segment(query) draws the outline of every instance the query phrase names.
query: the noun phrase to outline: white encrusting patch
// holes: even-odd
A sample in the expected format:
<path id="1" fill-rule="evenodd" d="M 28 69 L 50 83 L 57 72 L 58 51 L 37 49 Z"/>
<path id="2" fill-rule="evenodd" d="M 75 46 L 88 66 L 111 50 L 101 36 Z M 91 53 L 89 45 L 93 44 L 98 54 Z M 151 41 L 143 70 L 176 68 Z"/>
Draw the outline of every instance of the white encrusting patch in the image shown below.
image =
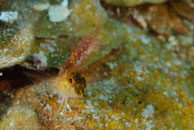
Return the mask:
<path id="1" fill-rule="evenodd" d="M 61 5 L 66 6 L 68 6 L 68 0 L 63 0 L 61 4 Z"/>
<path id="2" fill-rule="evenodd" d="M 49 7 L 48 12 L 49 20 L 52 22 L 61 22 L 65 20 L 66 20 L 66 18 L 70 15 L 71 11 L 71 10 L 68 9 L 68 1 L 66 0 L 64 0 L 61 4 L 57 5 L 53 5 Z"/>
<path id="3" fill-rule="evenodd" d="M 48 9 L 50 5 L 48 2 L 44 2 L 46 3 L 35 3 L 32 8 L 37 11 L 43 11 Z"/>
<path id="4" fill-rule="evenodd" d="M 2 11 L 0 14 L 0 21 L 7 22 L 7 23 L 11 23 L 17 19 L 18 17 L 18 12 L 14 11 Z"/>
<path id="5" fill-rule="evenodd" d="M 37 68 L 46 67 L 47 65 L 47 58 L 43 52 L 41 51 L 38 53 L 33 55 L 41 61 L 41 63 L 37 65 Z"/>
<path id="6" fill-rule="evenodd" d="M 146 117 L 146 119 L 154 116 L 155 111 L 154 110 L 154 106 L 150 104 L 151 105 L 147 105 L 146 108 L 144 108 L 142 113 L 141 114 L 145 119 Z"/>

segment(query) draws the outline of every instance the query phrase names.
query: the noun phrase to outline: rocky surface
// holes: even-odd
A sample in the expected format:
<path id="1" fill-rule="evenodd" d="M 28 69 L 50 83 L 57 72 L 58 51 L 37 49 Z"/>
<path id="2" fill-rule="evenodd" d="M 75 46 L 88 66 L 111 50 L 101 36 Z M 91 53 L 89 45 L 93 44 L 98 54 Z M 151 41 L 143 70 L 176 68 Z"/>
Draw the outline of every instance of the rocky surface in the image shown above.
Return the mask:
<path id="1" fill-rule="evenodd" d="M 7 2 L 0 0 L 0 9 L 4 11 L 18 11 L 18 18 L 10 22 L 4 21 L 0 22 L 0 87 L 1 94 L 6 96 L 0 96 L 1 100 L 1 113 L 0 128 L 9 127 L 15 129 L 28 127 L 34 129 L 81 129 L 86 130 L 99 129 L 125 129 L 129 130 L 140 129 L 194 129 L 194 78 L 193 65 L 194 43 L 192 11 L 193 7 L 192 1 L 187 0 L 179 1 L 150 0 L 140 1 L 121 1 L 108 0 L 104 1 L 84 0 L 63 1 L 61 0 L 52 1 L 47 0 L 25 1 L 22 2 L 18 0 Z M 75 70 L 85 78 L 87 85 L 83 95 L 73 98 L 68 98 L 67 102 L 62 104 L 62 109 L 59 110 L 62 100 L 58 87 L 67 87 L 71 83 L 75 84 L 79 82 L 79 78 L 74 77 L 75 81 L 67 76 L 62 75 L 61 72 L 71 71 L 75 68 L 67 67 L 69 58 L 73 63 L 79 60 L 81 65 L 77 65 Z M 60 21 L 52 21 L 49 17 L 49 8 L 56 5 L 62 5 L 67 7 L 70 12 L 65 18 L 60 19 Z M 59 76 L 54 73 L 47 74 L 46 69 L 61 69 Z M 22 72 L 14 73 L 13 69 L 16 64 L 23 67 Z M 41 71 L 46 74 L 44 76 L 38 71 Z M 9 74 L 13 72 L 13 76 L 10 78 Z M 21 78 L 17 77 L 21 74 Z M 28 9 L 27 12 L 23 9 Z"/>

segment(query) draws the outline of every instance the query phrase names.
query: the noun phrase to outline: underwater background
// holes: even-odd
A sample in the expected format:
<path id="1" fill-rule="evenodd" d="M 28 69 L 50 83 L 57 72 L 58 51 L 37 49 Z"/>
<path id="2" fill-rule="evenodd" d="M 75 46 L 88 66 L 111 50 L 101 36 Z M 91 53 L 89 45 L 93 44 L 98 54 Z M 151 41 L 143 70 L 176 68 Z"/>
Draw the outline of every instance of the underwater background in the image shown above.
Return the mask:
<path id="1" fill-rule="evenodd" d="M 0 129 L 5 130 L 17 129 L 26 130 L 30 129 L 34 130 L 100 130 L 194 130 L 194 0 L 0 0 Z"/>

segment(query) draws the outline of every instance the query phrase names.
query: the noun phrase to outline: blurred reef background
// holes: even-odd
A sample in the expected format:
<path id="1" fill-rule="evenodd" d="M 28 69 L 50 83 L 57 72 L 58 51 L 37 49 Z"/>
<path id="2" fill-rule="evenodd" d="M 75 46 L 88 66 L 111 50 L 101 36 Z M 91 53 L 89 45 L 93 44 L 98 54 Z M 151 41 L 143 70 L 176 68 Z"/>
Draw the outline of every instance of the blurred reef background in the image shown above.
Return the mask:
<path id="1" fill-rule="evenodd" d="M 172 130 L 194 130 L 194 0 L 0 0 L 0 129 L 19 129 L 24 130 L 29 129 L 38 130 L 48 129 L 73 130 Z M 71 56 L 72 48 L 76 48 L 83 43 L 84 39 L 88 38 L 96 31 L 89 53 L 84 57 L 83 64 L 79 71 L 85 78 L 87 82 L 87 86 L 85 90 L 85 95 L 79 98 L 69 98 L 66 105 L 64 104 L 61 111 L 58 111 L 61 101 L 56 88 L 56 81 L 49 78 L 57 77 L 59 70 L 63 65 Z"/>

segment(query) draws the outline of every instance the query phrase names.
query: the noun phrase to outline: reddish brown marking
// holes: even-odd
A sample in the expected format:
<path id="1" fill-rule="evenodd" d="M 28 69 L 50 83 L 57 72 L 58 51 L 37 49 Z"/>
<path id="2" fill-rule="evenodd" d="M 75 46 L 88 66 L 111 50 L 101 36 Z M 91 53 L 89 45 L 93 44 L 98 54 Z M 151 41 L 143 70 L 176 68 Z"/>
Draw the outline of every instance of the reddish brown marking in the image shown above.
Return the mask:
<path id="1" fill-rule="evenodd" d="M 103 18 L 103 15 L 101 16 L 96 28 L 92 34 L 84 38 L 83 39 L 79 44 L 77 48 L 78 49 L 73 49 L 73 47 L 71 47 L 71 56 L 69 60 L 65 62 L 65 63 L 62 68 L 61 67 L 60 73 L 64 72 L 64 70 L 69 68 L 70 67 L 72 69 L 76 67 L 78 69 L 80 68 L 83 63 L 85 58 L 91 53 L 93 52 L 89 52 L 90 47 L 91 48 L 95 48 L 97 46 L 95 42 L 94 42 L 96 37 L 100 30 L 102 18 Z"/>
<path id="2" fill-rule="evenodd" d="M 89 37 L 84 38 L 81 42 L 76 50 L 74 50 L 75 55 L 76 65 L 78 67 L 80 67 L 84 60 L 91 52 L 88 52 L 89 48 L 93 48 L 91 47 L 96 46 L 94 40 L 95 42 L 95 39 L 100 30 L 102 18 L 103 18 L 103 14 L 100 18 L 100 19 L 94 32 L 90 35 L 89 36 Z"/>

